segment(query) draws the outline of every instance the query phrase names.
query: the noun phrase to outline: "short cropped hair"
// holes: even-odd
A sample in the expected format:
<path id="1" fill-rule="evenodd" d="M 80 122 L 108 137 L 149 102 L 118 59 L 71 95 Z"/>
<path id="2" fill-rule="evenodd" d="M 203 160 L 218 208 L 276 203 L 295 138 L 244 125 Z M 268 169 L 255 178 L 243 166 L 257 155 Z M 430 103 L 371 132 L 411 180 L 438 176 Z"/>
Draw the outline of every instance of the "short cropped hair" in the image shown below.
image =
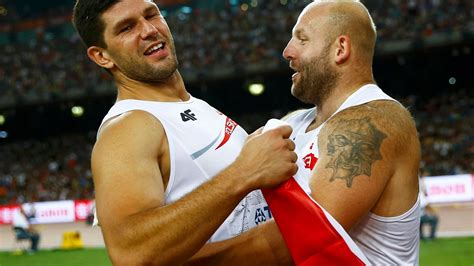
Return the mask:
<path id="1" fill-rule="evenodd" d="M 86 47 L 94 46 L 98 46 L 103 48 L 107 48 L 107 45 L 105 41 L 104 36 L 105 24 L 101 17 L 103 13 L 116 4 L 121 0 L 77 0 L 74 7 L 73 14 L 73 24 L 75 28 Z"/>

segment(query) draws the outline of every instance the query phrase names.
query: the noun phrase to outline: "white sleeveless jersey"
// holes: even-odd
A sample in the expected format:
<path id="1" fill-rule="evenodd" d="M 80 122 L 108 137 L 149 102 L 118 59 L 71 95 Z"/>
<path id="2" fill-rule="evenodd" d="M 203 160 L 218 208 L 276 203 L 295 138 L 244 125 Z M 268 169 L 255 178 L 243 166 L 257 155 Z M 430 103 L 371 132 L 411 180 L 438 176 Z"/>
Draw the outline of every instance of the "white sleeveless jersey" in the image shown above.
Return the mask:
<path id="1" fill-rule="evenodd" d="M 209 180 L 233 162 L 239 153 L 248 134 L 235 122 L 218 111 L 202 100 L 190 96 L 189 100 L 185 102 L 161 102 L 134 100 L 126 100 L 118 101 L 110 110 L 103 120 L 102 124 L 128 111 L 141 110 L 148 112 L 159 120 L 162 124 L 168 140 L 170 156 L 170 177 L 165 193 L 166 205 L 174 202 Z M 209 242 L 219 241 L 233 237 L 271 218 L 271 214 L 260 190 L 250 193 L 241 201 L 230 215 L 213 235 Z"/>
<path id="2" fill-rule="evenodd" d="M 418 200 L 414 206 L 407 212 L 397 217 L 381 217 L 371 213 L 364 217 L 359 224 L 352 228 L 349 234 L 369 260 L 372 265 L 418 265 L 419 245 L 419 237 L 420 205 Z M 313 130 L 306 133 L 306 130 L 316 116 L 317 108 L 312 109 L 297 111 L 285 119 L 294 128 L 291 137 L 297 146 L 295 151 L 298 155 L 298 171 L 294 177 L 300 186 L 304 189 L 306 193 L 310 194 L 309 181 L 318 158 L 319 154 L 317 143 L 319 134 L 325 123 Z M 372 84 L 363 86 L 349 97 L 346 100 L 334 114 L 351 107 L 364 104 L 376 100 L 386 100 L 397 101 L 384 93 L 378 86 Z"/>

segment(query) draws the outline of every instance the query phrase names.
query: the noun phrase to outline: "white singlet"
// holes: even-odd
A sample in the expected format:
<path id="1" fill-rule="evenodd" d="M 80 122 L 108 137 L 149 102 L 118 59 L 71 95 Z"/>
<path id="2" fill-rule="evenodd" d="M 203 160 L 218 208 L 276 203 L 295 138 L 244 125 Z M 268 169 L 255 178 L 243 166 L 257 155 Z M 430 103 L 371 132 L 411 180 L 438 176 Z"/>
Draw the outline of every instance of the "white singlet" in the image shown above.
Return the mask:
<path id="1" fill-rule="evenodd" d="M 165 131 L 169 145 L 170 159 L 170 175 L 168 184 L 165 191 L 166 205 L 179 199 L 210 179 L 233 162 L 239 153 L 248 134 L 238 124 L 202 100 L 190 96 L 190 100 L 183 102 L 161 102 L 134 100 L 126 100 L 118 101 L 110 110 L 103 120 L 101 126 L 106 122 L 126 112 L 134 110 L 142 110 L 148 112 L 161 122 Z M 271 214 L 267 204 L 260 190 L 256 190 L 247 195 L 237 206 L 231 214 L 213 235 L 209 242 L 224 240 L 235 236 L 271 218 Z"/>
<path id="2" fill-rule="evenodd" d="M 360 223 L 350 230 L 349 234 L 369 260 L 372 265 L 418 265 L 419 243 L 420 203 L 418 199 L 415 205 L 405 213 L 399 216 L 393 217 L 383 217 L 370 213 L 361 219 Z M 318 136 L 325 123 L 317 128 L 306 133 L 306 130 L 316 116 L 317 108 L 312 109 L 297 111 L 285 119 L 293 127 L 293 132 L 290 138 L 295 142 L 296 146 L 295 152 L 298 154 L 298 172 L 294 176 L 299 185 L 309 194 L 311 193 L 309 186 L 309 179 L 319 156 L 318 145 Z M 359 105 L 378 100 L 386 100 L 397 101 L 384 93 L 378 86 L 372 84 L 363 86 L 349 97 L 332 116 L 348 108 Z"/>

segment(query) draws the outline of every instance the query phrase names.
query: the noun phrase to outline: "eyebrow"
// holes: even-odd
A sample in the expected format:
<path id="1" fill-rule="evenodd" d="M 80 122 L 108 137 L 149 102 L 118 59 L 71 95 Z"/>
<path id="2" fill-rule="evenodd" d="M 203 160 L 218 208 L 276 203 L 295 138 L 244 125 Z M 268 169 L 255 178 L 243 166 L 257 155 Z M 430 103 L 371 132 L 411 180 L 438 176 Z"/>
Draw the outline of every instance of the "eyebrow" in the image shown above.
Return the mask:
<path id="1" fill-rule="evenodd" d="M 122 27 L 128 24 L 133 22 L 135 20 L 132 18 L 127 18 L 123 19 L 118 22 L 114 25 L 112 29 L 113 29 L 113 32 L 117 32 L 121 30 Z"/>
<path id="2" fill-rule="evenodd" d="M 295 29 L 293 32 L 294 35 L 298 37 L 301 37 L 301 35 L 306 35 L 304 31 L 305 30 L 299 29 Z"/>
<path id="3" fill-rule="evenodd" d="M 115 32 L 115 33 L 121 30 L 122 27 L 135 21 L 135 18 L 131 17 L 129 17 L 118 21 L 112 28 L 113 32 Z M 142 15 L 146 15 L 156 10 L 159 15 L 160 13 L 160 11 L 155 8 L 157 7 L 153 6 L 150 6 L 148 7 L 142 11 Z"/>
<path id="4" fill-rule="evenodd" d="M 147 14 L 154 11 L 157 11 L 158 14 L 161 14 L 160 10 L 155 6 L 154 5 L 147 7 L 143 12 L 143 14 Z"/>

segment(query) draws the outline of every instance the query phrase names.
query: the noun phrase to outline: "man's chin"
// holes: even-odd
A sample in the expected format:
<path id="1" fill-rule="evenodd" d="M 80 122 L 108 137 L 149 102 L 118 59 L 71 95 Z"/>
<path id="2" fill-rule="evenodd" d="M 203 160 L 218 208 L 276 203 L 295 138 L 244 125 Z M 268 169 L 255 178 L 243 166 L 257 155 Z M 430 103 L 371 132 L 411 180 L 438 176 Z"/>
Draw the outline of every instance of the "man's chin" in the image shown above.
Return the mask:
<path id="1" fill-rule="evenodd" d="M 291 94 L 295 97 L 299 99 L 302 94 L 302 90 L 301 88 L 296 85 L 298 84 L 293 83 L 291 89 Z"/>
<path id="2" fill-rule="evenodd" d="M 301 90 L 301 88 L 293 87 L 291 92 L 293 96 L 303 103 L 308 104 L 314 104 L 309 97 L 309 95 L 305 94 L 304 91 Z"/>
<path id="3" fill-rule="evenodd" d="M 293 81 L 291 88 L 291 94 L 294 96 L 296 96 L 295 93 L 297 87 L 296 87 L 294 82 Z"/>

